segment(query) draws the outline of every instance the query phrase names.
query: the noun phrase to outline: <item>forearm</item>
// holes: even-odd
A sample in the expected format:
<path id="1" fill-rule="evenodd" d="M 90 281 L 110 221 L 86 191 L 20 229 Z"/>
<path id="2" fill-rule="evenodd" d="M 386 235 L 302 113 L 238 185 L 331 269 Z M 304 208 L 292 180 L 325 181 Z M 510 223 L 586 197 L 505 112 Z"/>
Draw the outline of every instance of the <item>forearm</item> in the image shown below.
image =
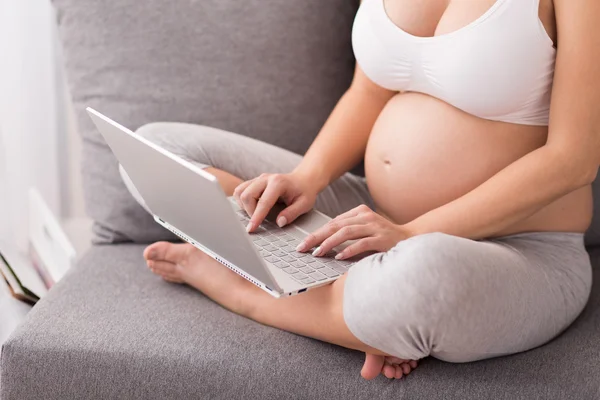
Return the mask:
<path id="1" fill-rule="evenodd" d="M 339 101 L 300 164 L 294 172 L 307 177 L 318 186 L 319 191 L 346 172 L 362 160 L 371 130 L 378 116 L 390 97 L 358 87 L 353 87 L 348 90 Z"/>
<path id="2" fill-rule="evenodd" d="M 592 182 L 597 170 L 597 164 L 575 161 L 573 153 L 557 150 L 546 145 L 516 161 L 467 194 L 445 205 L 431 211 L 406 224 L 407 230 L 413 235 L 434 232 L 440 232 L 472 239 L 480 239 L 489 237 L 532 215 L 548 204 L 569 193 Z"/>

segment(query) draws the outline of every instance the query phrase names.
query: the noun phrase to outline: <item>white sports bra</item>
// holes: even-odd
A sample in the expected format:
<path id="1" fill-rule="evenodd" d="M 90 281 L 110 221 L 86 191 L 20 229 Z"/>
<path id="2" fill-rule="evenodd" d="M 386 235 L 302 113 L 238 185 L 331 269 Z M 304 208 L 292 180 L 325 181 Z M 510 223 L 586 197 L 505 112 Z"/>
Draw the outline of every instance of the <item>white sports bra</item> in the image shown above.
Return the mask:
<path id="1" fill-rule="evenodd" d="M 394 24 L 385 11 L 384 0 L 363 0 L 354 22 L 352 38 L 354 52 L 358 63 L 364 72 L 372 81 L 385 88 L 396 91 L 410 91 L 428 94 L 475 116 L 486 119 L 520 124 L 548 126 L 550 99 L 555 64 L 556 51 L 538 15 L 539 0 L 497 0 L 487 12 L 472 23 L 451 33 L 430 37 L 417 37 L 404 31 Z"/>

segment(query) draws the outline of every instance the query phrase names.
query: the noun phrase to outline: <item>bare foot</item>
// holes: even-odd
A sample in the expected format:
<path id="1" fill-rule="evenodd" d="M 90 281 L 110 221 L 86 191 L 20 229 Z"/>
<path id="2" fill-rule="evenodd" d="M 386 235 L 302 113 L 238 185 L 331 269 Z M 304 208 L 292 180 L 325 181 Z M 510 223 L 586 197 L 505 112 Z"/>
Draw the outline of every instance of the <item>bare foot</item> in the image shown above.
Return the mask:
<path id="1" fill-rule="evenodd" d="M 399 379 L 407 375 L 418 366 L 417 360 L 406 360 L 395 357 L 385 357 L 366 353 L 365 362 L 361 371 L 361 376 L 368 380 L 375 378 L 380 374 L 382 374 L 388 378 L 393 379 L 391 378 Z"/>
<path id="2" fill-rule="evenodd" d="M 165 242 L 157 242 L 147 247 L 144 252 L 144 257 L 150 270 L 167 281 L 175 283 L 185 283 L 197 289 L 213 299 L 218 293 L 221 304 L 235 313 L 240 311 L 237 307 L 241 302 L 239 298 L 243 293 L 242 289 L 248 288 L 251 284 L 201 251 L 188 243 L 176 244 Z"/>
<path id="3" fill-rule="evenodd" d="M 152 272 L 160 276 L 168 282 L 188 284 L 214 299 L 218 294 L 220 304 L 234 312 L 244 314 L 244 289 L 256 290 L 253 285 L 190 244 L 186 243 L 176 244 L 165 242 L 157 242 L 147 247 L 144 252 L 144 257 L 148 266 Z M 387 377 L 398 379 L 408 374 L 417 366 L 417 362 L 413 360 L 404 360 L 394 357 L 385 357 L 366 354 L 365 363 L 360 374 L 366 379 L 373 379 L 381 373 Z"/>

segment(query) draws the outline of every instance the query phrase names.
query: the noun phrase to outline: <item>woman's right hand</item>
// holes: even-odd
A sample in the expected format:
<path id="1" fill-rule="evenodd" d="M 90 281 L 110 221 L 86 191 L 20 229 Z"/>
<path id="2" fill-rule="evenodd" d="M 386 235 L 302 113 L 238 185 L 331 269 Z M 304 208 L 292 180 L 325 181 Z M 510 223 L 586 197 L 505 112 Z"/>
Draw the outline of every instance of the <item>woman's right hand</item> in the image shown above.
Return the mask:
<path id="1" fill-rule="evenodd" d="M 273 206 L 282 198 L 287 207 L 279 213 L 276 219 L 277 226 L 282 227 L 290 223 L 303 214 L 311 210 L 315 203 L 318 192 L 316 185 L 306 178 L 298 174 L 290 173 L 288 174 L 263 174 L 256 178 L 242 183 L 234 189 L 234 197 L 240 207 L 245 210 L 250 217 L 246 230 L 251 233 L 261 224 Z"/>

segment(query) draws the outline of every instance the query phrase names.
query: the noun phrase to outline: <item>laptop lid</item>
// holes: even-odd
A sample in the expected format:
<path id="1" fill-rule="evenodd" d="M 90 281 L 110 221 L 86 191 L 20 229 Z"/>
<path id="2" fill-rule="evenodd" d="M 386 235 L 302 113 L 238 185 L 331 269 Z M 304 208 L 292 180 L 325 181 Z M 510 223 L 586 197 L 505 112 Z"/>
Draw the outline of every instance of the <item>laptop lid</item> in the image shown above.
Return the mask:
<path id="1" fill-rule="evenodd" d="M 239 222 L 227 198 L 215 177 L 192 164 L 169 152 L 88 107 L 87 111 L 114 154 L 127 173 L 148 207 L 154 214 L 235 266 L 245 271 L 272 289 L 282 291 L 257 253 L 244 228 Z"/>

